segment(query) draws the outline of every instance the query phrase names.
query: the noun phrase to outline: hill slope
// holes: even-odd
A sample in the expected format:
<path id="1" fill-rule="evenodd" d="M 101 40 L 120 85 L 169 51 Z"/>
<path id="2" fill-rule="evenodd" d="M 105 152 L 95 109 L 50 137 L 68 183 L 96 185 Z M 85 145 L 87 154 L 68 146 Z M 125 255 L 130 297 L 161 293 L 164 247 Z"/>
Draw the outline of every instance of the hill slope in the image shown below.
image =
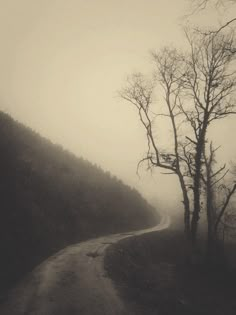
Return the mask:
<path id="1" fill-rule="evenodd" d="M 1 209 L 0 216 L 0 248 L 1 252 L 0 269 L 0 291 L 9 286 L 21 276 L 49 255 L 69 244 L 100 235 L 144 227 L 154 224 L 158 219 L 154 211 L 141 196 L 137 191 L 125 185 L 121 181 L 88 162 L 71 154 L 15 121 L 7 115 L 0 112 L 0 203 Z"/>

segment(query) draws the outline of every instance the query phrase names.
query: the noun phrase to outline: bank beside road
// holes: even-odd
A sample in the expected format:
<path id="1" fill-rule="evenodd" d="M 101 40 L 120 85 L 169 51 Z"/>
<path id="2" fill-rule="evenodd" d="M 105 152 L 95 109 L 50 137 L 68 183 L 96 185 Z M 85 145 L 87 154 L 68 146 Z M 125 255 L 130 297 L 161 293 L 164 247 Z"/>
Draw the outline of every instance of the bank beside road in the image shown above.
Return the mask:
<path id="1" fill-rule="evenodd" d="M 167 229 L 135 236 L 130 238 L 124 239 L 108 248 L 105 257 L 105 268 L 109 277 L 116 286 L 119 295 L 130 310 L 130 314 L 141 315 L 208 315 L 212 314 L 217 315 L 236 315 L 236 302 L 235 298 L 236 286 L 236 269 L 226 268 L 220 267 L 216 269 L 202 262 L 190 265 L 186 259 L 186 239 L 182 230 L 173 227 L 172 229 Z M 230 252 L 235 251 L 235 242 L 231 247 Z"/>

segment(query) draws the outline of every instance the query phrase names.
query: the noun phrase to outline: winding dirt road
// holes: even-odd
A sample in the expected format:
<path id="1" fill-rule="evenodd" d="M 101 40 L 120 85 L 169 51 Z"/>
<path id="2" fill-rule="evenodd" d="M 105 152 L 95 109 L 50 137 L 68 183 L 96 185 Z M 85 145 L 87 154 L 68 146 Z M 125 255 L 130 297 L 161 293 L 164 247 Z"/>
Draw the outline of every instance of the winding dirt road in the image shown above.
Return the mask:
<path id="1" fill-rule="evenodd" d="M 168 216 L 163 216 L 161 222 L 155 227 L 143 230 L 106 236 L 76 244 L 65 248 L 49 258 L 32 271 L 21 284 L 16 287 L 12 292 L 6 304 L 0 307 L 0 314 L 3 315 L 132 315 L 118 295 L 116 290 L 112 282 L 106 275 L 104 268 L 104 256 L 106 248 L 111 244 L 115 243 L 122 239 L 133 236 L 147 233 L 168 228 L 170 220 Z"/>

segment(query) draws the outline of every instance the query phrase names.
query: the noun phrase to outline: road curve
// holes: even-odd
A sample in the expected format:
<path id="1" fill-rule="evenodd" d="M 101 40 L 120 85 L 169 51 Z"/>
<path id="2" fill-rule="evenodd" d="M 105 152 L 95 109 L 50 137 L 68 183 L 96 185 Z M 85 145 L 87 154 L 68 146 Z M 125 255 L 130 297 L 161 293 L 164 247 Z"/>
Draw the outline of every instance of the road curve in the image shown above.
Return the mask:
<path id="1" fill-rule="evenodd" d="M 25 279 L 25 280 L 12 291 L 7 302 L 0 307 L 0 314 L 3 315 L 131 315 L 120 298 L 112 282 L 106 275 L 104 268 L 104 257 L 105 251 L 109 245 L 117 242 L 122 239 L 168 228 L 170 220 L 168 216 L 163 216 L 161 222 L 155 227 L 143 230 L 126 233 L 115 234 L 93 239 L 70 246 L 60 251 L 46 260 L 33 270 Z"/>

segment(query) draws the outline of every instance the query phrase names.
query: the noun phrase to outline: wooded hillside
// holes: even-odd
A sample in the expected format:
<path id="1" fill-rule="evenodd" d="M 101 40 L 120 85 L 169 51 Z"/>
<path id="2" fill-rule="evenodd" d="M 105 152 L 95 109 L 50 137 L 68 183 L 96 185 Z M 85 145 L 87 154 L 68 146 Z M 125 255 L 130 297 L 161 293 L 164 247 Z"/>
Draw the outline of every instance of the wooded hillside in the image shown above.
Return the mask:
<path id="1" fill-rule="evenodd" d="M 41 137 L 30 129 L 15 121 L 4 113 L 0 113 L 0 210 L 0 248 L 1 252 L 0 269 L 0 291 L 9 286 L 49 255 L 69 244 L 100 235 L 128 230 L 141 228 L 155 224 L 158 218 L 154 210 L 141 196 L 137 191 L 127 186 L 118 179 L 82 158 L 78 158 L 60 147 Z"/>

